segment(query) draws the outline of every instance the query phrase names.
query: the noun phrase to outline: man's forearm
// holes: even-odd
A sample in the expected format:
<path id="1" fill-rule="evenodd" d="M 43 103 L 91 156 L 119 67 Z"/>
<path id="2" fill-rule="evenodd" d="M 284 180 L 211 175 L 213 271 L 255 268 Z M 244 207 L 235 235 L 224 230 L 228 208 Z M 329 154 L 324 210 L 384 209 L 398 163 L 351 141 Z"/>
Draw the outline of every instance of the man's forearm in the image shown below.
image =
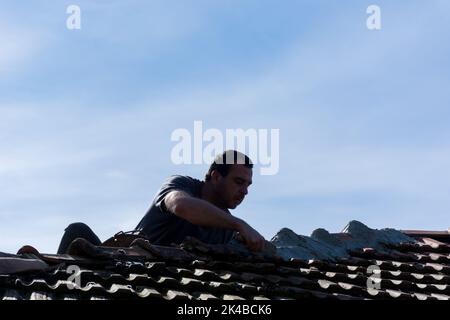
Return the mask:
<path id="1" fill-rule="evenodd" d="M 182 218 L 194 224 L 209 227 L 220 227 L 239 231 L 240 228 L 243 222 L 241 219 L 235 217 L 229 213 L 215 206 L 204 200 L 190 197 L 185 197 L 177 199 L 176 204 L 173 208 L 173 213 Z"/>
<path id="2" fill-rule="evenodd" d="M 164 202 L 167 210 L 172 213 L 196 225 L 208 227 L 216 227 L 232 229 L 240 233 L 246 245 L 252 250 L 258 251 L 263 249 L 265 245 L 264 237 L 262 236 L 244 221 L 219 208 L 208 202 L 201 199 L 195 198 L 181 191 L 175 191 L 170 193 L 165 197 Z"/>

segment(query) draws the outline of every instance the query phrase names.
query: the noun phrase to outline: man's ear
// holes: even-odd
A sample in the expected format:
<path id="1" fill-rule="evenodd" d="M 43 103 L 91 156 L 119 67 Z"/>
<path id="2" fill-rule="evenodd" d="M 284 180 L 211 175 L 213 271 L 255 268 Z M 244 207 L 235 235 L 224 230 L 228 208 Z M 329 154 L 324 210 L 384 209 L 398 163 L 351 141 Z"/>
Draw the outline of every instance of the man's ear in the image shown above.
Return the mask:
<path id="1" fill-rule="evenodd" d="M 217 170 L 212 170 L 211 175 L 211 181 L 214 183 L 218 182 L 222 177 L 219 171 Z"/>

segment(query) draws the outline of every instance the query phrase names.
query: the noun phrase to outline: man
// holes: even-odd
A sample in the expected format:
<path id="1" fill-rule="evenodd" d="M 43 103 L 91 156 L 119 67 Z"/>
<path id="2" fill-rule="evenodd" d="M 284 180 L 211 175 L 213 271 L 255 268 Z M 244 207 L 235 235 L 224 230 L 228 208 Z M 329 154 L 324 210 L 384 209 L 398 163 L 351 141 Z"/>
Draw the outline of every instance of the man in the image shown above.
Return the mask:
<path id="1" fill-rule="evenodd" d="M 229 242 L 237 231 L 250 250 L 259 251 L 264 248 L 265 240 L 260 234 L 243 220 L 232 215 L 228 209 L 235 209 L 244 199 L 252 182 L 252 172 L 253 164 L 247 156 L 237 151 L 229 150 L 217 156 L 211 165 L 205 177 L 205 182 L 186 176 L 172 176 L 166 180 L 156 195 L 148 211 L 136 228 L 139 233 L 147 237 L 152 244 L 163 245 L 179 244 L 188 236 L 194 237 L 204 242 L 213 244 Z M 84 224 L 79 223 L 68 226 L 57 253 L 64 253 L 71 241 L 78 237 L 85 238 L 97 246 L 101 242 L 91 229 Z"/>

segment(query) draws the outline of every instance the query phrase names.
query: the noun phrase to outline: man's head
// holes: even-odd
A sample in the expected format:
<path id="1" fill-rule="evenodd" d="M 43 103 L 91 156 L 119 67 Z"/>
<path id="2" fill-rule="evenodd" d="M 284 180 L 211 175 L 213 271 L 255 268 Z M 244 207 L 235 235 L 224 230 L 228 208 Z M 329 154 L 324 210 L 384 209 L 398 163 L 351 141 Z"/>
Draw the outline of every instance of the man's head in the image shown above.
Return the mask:
<path id="1" fill-rule="evenodd" d="M 243 200 L 248 192 L 248 188 L 252 182 L 252 171 L 253 165 L 249 157 L 242 153 L 234 150 L 228 150 L 217 156 L 211 165 L 205 177 L 205 181 L 211 186 L 221 206 L 232 209 L 236 208 Z"/>

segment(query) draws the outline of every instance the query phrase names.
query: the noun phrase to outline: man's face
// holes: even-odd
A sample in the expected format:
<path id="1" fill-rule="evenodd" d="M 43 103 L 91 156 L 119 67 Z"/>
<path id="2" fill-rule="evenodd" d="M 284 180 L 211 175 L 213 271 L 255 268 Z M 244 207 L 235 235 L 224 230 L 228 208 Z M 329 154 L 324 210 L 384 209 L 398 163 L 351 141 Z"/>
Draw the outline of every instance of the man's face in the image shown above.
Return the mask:
<path id="1" fill-rule="evenodd" d="M 244 199 L 248 192 L 248 188 L 252 183 L 252 169 L 248 168 L 241 164 L 233 164 L 227 176 L 223 177 L 218 173 L 219 176 L 217 180 L 216 189 L 218 193 L 221 197 L 224 204 L 227 208 L 232 209 L 236 208 Z"/>

